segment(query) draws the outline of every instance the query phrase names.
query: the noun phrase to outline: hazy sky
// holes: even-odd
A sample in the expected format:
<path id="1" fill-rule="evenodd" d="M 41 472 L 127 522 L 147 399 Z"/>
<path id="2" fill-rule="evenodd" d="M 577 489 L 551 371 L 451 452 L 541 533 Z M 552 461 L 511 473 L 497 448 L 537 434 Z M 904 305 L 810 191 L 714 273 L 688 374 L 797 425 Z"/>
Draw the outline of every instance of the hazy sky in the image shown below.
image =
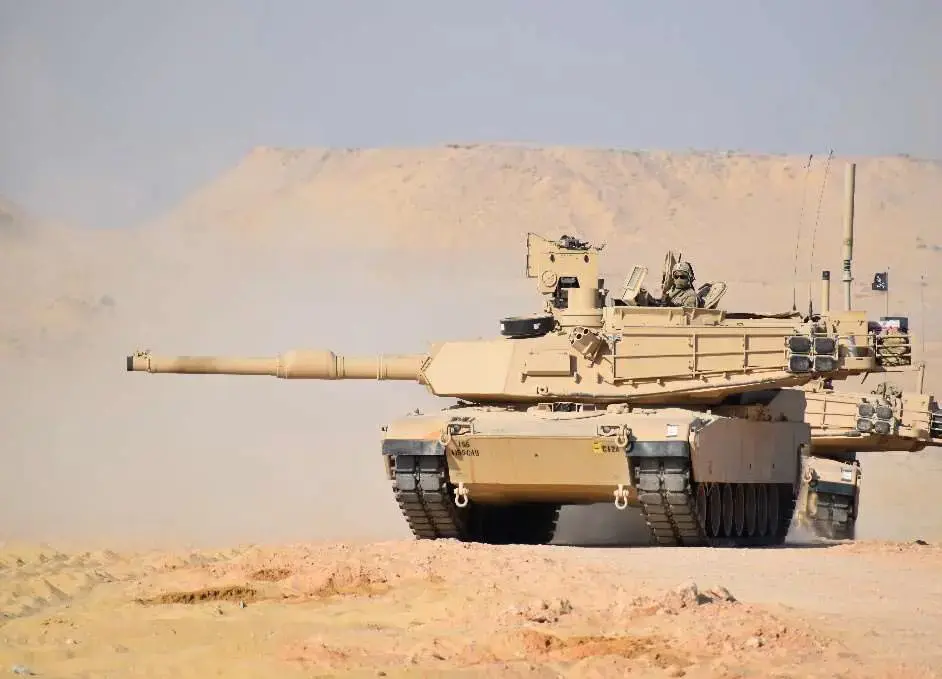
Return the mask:
<path id="1" fill-rule="evenodd" d="M 41 214 L 110 227 L 149 217 L 168 207 L 258 145 L 323 146 L 428 145 L 451 141 L 520 141 L 642 148 L 696 148 L 783 152 L 893 154 L 942 158 L 942 4 L 937 0 L 691 0 L 687 1 L 439 0 L 253 0 L 0 0 L 0 193 Z"/>

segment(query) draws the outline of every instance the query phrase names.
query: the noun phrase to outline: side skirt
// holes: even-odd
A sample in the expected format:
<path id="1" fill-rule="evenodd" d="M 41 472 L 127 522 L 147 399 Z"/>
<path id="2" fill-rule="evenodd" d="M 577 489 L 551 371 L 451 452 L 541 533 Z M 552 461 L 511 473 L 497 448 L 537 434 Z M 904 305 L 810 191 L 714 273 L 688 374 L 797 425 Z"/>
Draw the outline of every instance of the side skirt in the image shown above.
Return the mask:
<path id="1" fill-rule="evenodd" d="M 792 484 L 774 483 L 699 483 L 693 480 L 688 446 L 684 441 L 655 443 L 635 442 L 628 454 L 633 479 L 653 543 L 662 546 L 752 547 L 783 544 L 795 509 L 795 492 Z"/>

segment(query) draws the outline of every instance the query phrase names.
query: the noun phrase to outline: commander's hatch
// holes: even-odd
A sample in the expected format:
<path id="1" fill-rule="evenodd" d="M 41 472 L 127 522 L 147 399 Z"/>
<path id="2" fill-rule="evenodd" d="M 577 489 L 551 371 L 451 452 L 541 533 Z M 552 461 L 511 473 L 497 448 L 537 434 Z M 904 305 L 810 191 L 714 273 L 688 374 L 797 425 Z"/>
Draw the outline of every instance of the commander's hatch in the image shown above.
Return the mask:
<path id="1" fill-rule="evenodd" d="M 720 300 L 725 294 L 727 290 L 727 284 L 722 281 L 713 281 L 703 285 L 698 289 L 697 294 L 702 304 L 703 308 L 710 309 L 717 309 Z"/>
<path id="2" fill-rule="evenodd" d="M 662 294 L 671 287 L 672 283 L 671 275 L 675 267 L 681 259 L 682 255 L 669 250 L 665 256 L 664 267 L 662 273 L 662 279 L 661 288 Z"/>
<path id="3" fill-rule="evenodd" d="M 541 264 L 545 252 L 550 249 L 551 243 L 546 239 L 534 233 L 528 233 L 526 244 L 526 276 L 529 278 L 538 278 L 542 269 Z"/>
<path id="4" fill-rule="evenodd" d="M 627 303 L 635 299 L 639 292 L 648 271 L 647 267 L 639 265 L 634 265 L 630 273 L 626 276 L 620 296 L 621 300 Z"/>

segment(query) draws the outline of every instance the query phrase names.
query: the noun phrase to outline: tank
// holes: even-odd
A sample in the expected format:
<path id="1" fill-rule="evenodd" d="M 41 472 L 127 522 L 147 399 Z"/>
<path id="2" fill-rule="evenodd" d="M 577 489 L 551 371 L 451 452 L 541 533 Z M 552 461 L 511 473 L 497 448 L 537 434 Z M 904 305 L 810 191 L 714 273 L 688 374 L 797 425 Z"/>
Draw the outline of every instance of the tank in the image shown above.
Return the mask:
<path id="1" fill-rule="evenodd" d="M 860 504 L 862 471 L 857 455 L 862 452 L 920 452 L 929 447 L 942 447 L 942 412 L 935 397 L 923 393 L 922 387 L 925 364 L 920 366 L 919 391 L 904 391 L 890 381 L 881 382 L 869 392 L 837 391 L 825 380 L 817 380 L 806 386 L 806 420 L 811 428 L 811 448 L 803 463 L 802 481 L 796 506 L 795 525 L 811 531 L 816 536 L 831 539 L 854 539 Z M 901 345 L 897 343 L 893 348 L 898 352 Z"/>
<path id="2" fill-rule="evenodd" d="M 127 370 L 155 373 L 266 375 L 287 379 L 336 380 L 403 380 L 419 383 L 436 396 L 456 400 L 435 413 L 406 415 L 384 426 L 378 449 L 399 508 L 416 538 L 527 544 L 551 542 L 561 505 L 611 503 L 623 511 L 631 507 L 643 513 L 655 545 L 747 547 L 783 543 L 792 520 L 802 477 L 802 460 L 812 449 L 811 427 L 805 420 L 806 394 L 801 387 L 820 377 L 835 380 L 884 370 L 875 334 L 862 311 L 820 314 L 731 312 L 718 307 L 726 284 L 711 282 L 698 289 L 696 307 L 668 306 L 641 287 L 648 269 L 634 266 L 616 294 L 598 277 L 601 247 L 567 236 L 555 239 L 527 234 L 525 271 L 543 297 L 542 312 L 502 318 L 493 337 L 434 342 L 423 352 L 409 355 L 350 357 L 323 350 L 293 351 L 274 357 L 157 356 L 145 351 L 127 356 Z M 663 282 L 679 258 L 668 252 Z"/>
<path id="3" fill-rule="evenodd" d="M 923 393 L 925 362 L 918 366 L 918 392 L 905 392 L 887 380 L 868 392 L 835 390 L 828 378 L 815 379 L 806 385 L 806 421 L 811 425 L 812 447 L 802 459 L 803 474 L 796 505 L 795 526 L 808 529 L 817 536 L 834 539 L 854 539 L 859 512 L 862 473 L 857 454 L 863 452 L 915 452 L 942 445 L 942 415 L 935 397 Z M 906 316 L 885 316 L 869 324 L 873 347 L 884 373 L 906 371 L 912 367 L 912 344 Z M 845 176 L 845 197 L 842 280 L 845 310 L 852 309 L 852 271 L 855 165 L 850 163 Z M 826 315 L 830 308 L 830 271 L 822 271 L 820 308 Z M 888 313 L 888 288 L 884 286 L 885 301 Z"/>

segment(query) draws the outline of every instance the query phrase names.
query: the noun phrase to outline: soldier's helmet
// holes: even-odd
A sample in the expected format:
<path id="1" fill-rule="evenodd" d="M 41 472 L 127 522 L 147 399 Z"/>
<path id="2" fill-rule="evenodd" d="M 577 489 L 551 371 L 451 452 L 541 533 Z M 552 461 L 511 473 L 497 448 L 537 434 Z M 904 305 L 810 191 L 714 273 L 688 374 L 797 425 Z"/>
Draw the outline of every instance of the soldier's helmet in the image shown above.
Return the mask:
<path id="1" fill-rule="evenodd" d="M 694 279 L 694 273 L 692 265 L 689 262 L 683 261 L 676 264 L 672 272 L 672 278 L 675 287 L 682 288 L 690 287 Z"/>

